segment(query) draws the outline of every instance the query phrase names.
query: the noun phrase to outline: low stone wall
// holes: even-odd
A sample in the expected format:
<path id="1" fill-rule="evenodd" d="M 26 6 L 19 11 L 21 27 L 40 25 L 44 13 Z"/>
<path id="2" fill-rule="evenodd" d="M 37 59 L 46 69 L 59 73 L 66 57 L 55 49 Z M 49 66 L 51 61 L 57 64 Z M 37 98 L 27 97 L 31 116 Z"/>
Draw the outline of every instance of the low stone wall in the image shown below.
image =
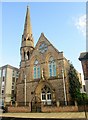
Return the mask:
<path id="1" fill-rule="evenodd" d="M 77 111 L 81 112 L 85 111 L 85 108 L 87 112 L 88 111 L 88 107 L 87 105 L 84 109 L 84 106 L 66 106 L 60 107 L 52 106 L 54 107 L 50 106 L 43 106 L 42 104 L 41 108 L 41 112 L 79 112 Z M 19 107 L 8 107 L 7 112 L 13 112 L 11 113 L 21 112 L 22 114 L 22 112 L 26 113 L 31 112 L 31 107 L 28 106 L 24 107 L 26 106 L 23 106 Z"/>
<path id="2" fill-rule="evenodd" d="M 70 106 L 58 107 L 46 106 L 42 106 L 42 112 L 77 112 L 78 111 L 78 107 L 76 106 Z"/>
<path id="3" fill-rule="evenodd" d="M 31 112 L 31 108 L 29 107 L 8 107 L 8 110 L 6 111 L 14 113 L 18 112 L 22 112 L 20 113 L 25 112 L 26 113 Z"/>

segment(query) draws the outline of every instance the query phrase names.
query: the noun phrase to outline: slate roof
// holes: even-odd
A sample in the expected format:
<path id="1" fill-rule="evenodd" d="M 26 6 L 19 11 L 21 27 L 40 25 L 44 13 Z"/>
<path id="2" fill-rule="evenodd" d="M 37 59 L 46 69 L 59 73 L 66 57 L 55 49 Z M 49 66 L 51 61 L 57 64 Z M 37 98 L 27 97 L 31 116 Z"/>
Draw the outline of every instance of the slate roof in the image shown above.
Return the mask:
<path id="1" fill-rule="evenodd" d="M 79 60 L 87 60 L 88 58 L 88 52 L 84 52 L 80 53 L 80 55 Z"/>

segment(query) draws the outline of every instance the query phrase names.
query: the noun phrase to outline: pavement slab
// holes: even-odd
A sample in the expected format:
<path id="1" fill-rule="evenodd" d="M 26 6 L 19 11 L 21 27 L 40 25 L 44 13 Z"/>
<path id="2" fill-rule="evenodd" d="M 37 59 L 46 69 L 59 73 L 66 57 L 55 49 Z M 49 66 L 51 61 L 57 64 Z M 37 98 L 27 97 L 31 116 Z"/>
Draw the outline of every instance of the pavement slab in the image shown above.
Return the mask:
<path id="1" fill-rule="evenodd" d="M 62 118 L 66 118 L 64 119 L 69 118 L 73 119 L 77 118 L 75 119 L 79 118 L 83 119 L 82 118 L 84 119 L 85 117 L 85 113 L 83 112 L 60 112 L 58 113 L 0 113 L 0 117 L 9 117 L 22 118 L 56 118 L 54 119 Z"/>

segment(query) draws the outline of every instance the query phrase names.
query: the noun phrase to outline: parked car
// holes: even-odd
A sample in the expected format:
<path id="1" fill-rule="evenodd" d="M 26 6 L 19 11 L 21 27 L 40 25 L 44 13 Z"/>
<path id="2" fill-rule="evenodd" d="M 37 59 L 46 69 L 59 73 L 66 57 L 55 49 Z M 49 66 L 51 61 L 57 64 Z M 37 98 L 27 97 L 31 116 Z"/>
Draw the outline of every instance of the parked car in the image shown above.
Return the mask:
<path id="1" fill-rule="evenodd" d="M 6 108 L 4 107 L 4 103 L 1 99 L 0 101 L 0 112 L 5 113 L 6 112 Z"/>
<path id="2" fill-rule="evenodd" d="M 6 108 L 4 106 L 0 106 L 0 112 L 5 113 L 6 112 Z"/>

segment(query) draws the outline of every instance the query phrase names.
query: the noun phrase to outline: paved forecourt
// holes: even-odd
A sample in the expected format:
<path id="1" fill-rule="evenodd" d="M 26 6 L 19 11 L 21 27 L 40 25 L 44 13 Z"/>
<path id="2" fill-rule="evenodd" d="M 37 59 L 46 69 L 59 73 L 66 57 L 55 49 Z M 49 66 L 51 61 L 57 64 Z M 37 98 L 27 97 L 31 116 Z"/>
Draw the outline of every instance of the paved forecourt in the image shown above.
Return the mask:
<path id="1" fill-rule="evenodd" d="M 0 113 L 0 117 L 9 117 L 22 118 L 52 118 L 56 119 L 61 118 L 66 118 L 64 119 L 68 118 L 70 119 L 70 118 L 74 119 L 75 118 L 83 118 L 84 120 L 85 116 L 85 113 L 83 112 L 61 112 L 57 113 Z"/>

